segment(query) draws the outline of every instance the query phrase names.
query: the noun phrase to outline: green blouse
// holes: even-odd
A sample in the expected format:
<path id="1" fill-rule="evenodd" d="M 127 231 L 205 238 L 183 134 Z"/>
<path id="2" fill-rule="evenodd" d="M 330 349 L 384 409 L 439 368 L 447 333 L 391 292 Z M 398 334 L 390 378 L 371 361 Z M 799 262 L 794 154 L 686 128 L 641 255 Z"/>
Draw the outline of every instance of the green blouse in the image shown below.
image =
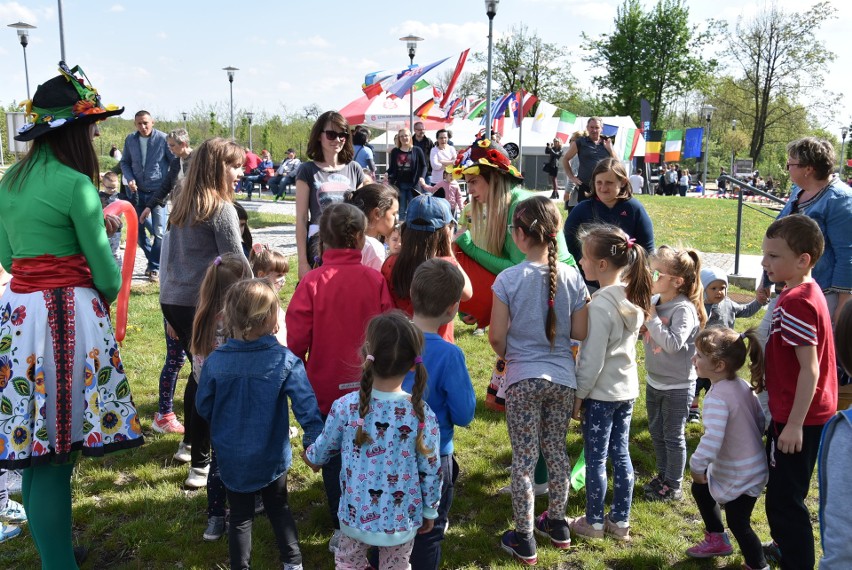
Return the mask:
<path id="1" fill-rule="evenodd" d="M 62 257 L 83 253 L 93 274 L 95 288 L 110 302 L 116 298 L 121 284 L 121 273 L 112 255 L 105 229 L 102 205 L 96 188 L 88 177 L 59 162 L 47 145 L 41 145 L 32 159 L 31 167 L 19 185 L 9 186 L 10 175 L 20 164 L 13 166 L 0 182 L 0 264 L 10 270 L 13 259 L 31 258 L 47 254 Z"/>

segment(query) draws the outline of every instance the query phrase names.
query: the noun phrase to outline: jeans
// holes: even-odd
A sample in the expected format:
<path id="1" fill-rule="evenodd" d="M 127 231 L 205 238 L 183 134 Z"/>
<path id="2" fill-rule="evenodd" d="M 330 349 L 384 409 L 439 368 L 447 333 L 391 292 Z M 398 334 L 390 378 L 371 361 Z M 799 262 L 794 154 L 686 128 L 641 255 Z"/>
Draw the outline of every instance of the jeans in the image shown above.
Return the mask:
<path id="1" fill-rule="evenodd" d="M 742 495 L 737 498 L 725 504 L 725 512 L 728 525 L 738 544 L 749 567 L 756 569 L 765 567 L 766 563 L 763 553 L 761 542 L 751 527 L 750 520 L 757 498 L 746 495 Z M 715 501 L 710 493 L 708 484 L 701 484 L 693 482 L 691 491 L 703 520 L 707 532 L 720 533 L 724 531 L 719 504 Z"/>
<path id="2" fill-rule="evenodd" d="M 242 188 L 247 194 L 247 198 L 251 199 L 253 194 L 254 184 L 257 183 L 261 184 L 261 190 L 263 186 L 264 175 L 245 175 L 242 179 L 241 184 Z"/>
<path id="3" fill-rule="evenodd" d="M 275 536 L 282 564 L 302 564 L 302 558 L 298 543 L 298 534 L 296 525 L 289 507 L 286 480 L 287 472 L 259 491 Z M 230 515 L 229 545 L 230 563 L 232 569 L 250 569 L 251 536 L 255 507 L 255 492 L 243 493 L 227 490 L 227 496 L 231 506 Z"/>
<path id="4" fill-rule="evenodd" d="M 295 177 L 280 175 L 276 175 L 267 183 L 272 194 L 277 197 L 283 196 L 286 192 L 287 186 L 291 185 L 295 185 Z"/>
<path id="5" fill-rule="evenodd" d="M 399 193 L 399 215 L 400 219 L 404 219 L 404 218 L 408 203 L 418 194 L 415 191 L 415 183 L 411 182 L 397 182 L 397 186 Z"/>
<path id="6" fill-rule="evenodd" d="M 646 401 L 649 429 L 655 451 L 657 473 L 663 475 L 666 482 L 670 487 L 677 488 L 681 486 L 686 459 L 686 444 L 684 431 L 692 396 L 690 388 L 667 390 L 658 390 L 648 385 L 646 391 Z"/>
<path id="7" fill-rule="evenodd" d="M 148 262 L 147 271 L 159 270 L 161 246 L 165 228 L 166 212 L 164 206 L 155 206 L 151 211 L 150 215 L 139 229 L 138 236 L 138 245 L 143 251 Z M 134 206 L 138 217 L 141 214 L 149 200 L 153 197 L 154 193 L 138 189 Z M 149 243 L 148 234 L 152 237 Z"/>
<path id="8" fill-rule="evenodd" d="M 629 522 L 630 511 L 634 484 L 634 472 L 629 452 L 629 434 L 634 400 L 612 402 L 587 399 L 584 401 L 585 413 L 583 424 L 584 450 L 586 466 L 586 519 L 589 523 L 600 524 L 604 523 L 604 505 L 607 488 L 606 462 L 609 456 L 613 466 L 613 501 L 610 519 L 614 522 Z"/>
<path id="9" fill-rule="evenodd" d="M 415 538 L 411 558 L 411 570 L 436 570 L 440 568 L 442 549 L 442 543 L 448 523 L 448 514 L 453 502 L 455 484 L 459 474 L 459 467 L 453 455 L 441 455 L 441 470 L 443 474 L 442 489 L 438 511 L 438 515 L 431 532 L 422 535 L 418 534 Z"/>

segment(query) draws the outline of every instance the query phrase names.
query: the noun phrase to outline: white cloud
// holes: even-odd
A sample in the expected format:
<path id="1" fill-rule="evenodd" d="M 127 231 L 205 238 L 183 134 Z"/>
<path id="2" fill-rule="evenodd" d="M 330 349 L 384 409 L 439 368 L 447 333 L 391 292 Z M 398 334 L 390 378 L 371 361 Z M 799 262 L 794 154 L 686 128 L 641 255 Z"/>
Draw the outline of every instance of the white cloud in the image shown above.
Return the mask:
<path id="1" fill-rule="evenodd" d="M 0 21 L 12 23 L 21 21 L 35 25 L 38 23 L 38 17 L 36 12 L 16 2 L 10 2 L 6 3 L 0 3 Z"/>
<path id="2" fill-rule="evenodd" d="M 109 8 L 108 12 L 115 13 L 120 13 L 125 11 L 125 7 L 123 5 L 119 4 L 115 4 Z"/>
<path id="3" fill-rule="evenodd" d="M 297 45 L 306 47 L 323 48 L 331 47 L 330 43 L 322 37 L 318 35 L 315 35 L 308 38 L 297 41 Z"/>
<path id="4" fill-rule="evenodd" d="M 162 31 L 161 31 L 157 33 L 156 36 L 159 39 L 164 40 L 168 39 L 168 35 L 166 32 Z"/>
<path id="5" fill-rule="evenodd" d="M 482 18 L 487 21 L 481 21 L 454 23 L 437 23 L 427 24 L 414 20 L 405 20 L 398 26 L 390 28 L 389 34 L 403 37 L 409 34 L 418 35 L 431 44 L 433 42 L 439 45 L 443 44 L 454 49 L 458 47 L 473 47 L 474 51 L 486 45 L 488 28 L 487 19 Z"/>

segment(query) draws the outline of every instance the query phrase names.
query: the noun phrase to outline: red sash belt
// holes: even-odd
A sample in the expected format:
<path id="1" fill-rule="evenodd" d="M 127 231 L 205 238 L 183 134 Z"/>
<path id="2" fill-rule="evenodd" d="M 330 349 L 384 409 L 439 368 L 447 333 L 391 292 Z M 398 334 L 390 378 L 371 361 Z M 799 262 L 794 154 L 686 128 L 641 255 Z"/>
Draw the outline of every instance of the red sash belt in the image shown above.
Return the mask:
<path id="1" fill-rule="evenodd" d="M 78 254 L 62 257 L 46 254 L 40 256 L 29 258 L 14 259 L 11 268 L 12 279 L 9 286 L 13 292 L 23 294 L 64 287 L 77 287 L 94 288 L 91 271 L 83 254 Z"/>

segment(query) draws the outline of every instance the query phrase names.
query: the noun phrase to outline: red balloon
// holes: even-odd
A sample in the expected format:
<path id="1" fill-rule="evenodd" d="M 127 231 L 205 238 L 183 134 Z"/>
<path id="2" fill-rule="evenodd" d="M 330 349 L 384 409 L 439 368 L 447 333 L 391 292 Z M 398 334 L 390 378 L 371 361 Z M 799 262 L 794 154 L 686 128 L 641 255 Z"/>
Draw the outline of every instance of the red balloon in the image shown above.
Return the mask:
<path id="1" fill-rule="evenodd" d="M 123 214 L 127 228 L 127 237 L 121 273 L 122 277 L 122 284 L 117 299 L 115 326 L 115 337 L 118 342 L 122 342 L 126 335 L 126 331 L 130 291 L 136 256 L 138 229 L 138 217 L 132 204 L 123 200 L 117 200 L 107 206 L 104 210 L 105 214 L 119 216 Z"/>

